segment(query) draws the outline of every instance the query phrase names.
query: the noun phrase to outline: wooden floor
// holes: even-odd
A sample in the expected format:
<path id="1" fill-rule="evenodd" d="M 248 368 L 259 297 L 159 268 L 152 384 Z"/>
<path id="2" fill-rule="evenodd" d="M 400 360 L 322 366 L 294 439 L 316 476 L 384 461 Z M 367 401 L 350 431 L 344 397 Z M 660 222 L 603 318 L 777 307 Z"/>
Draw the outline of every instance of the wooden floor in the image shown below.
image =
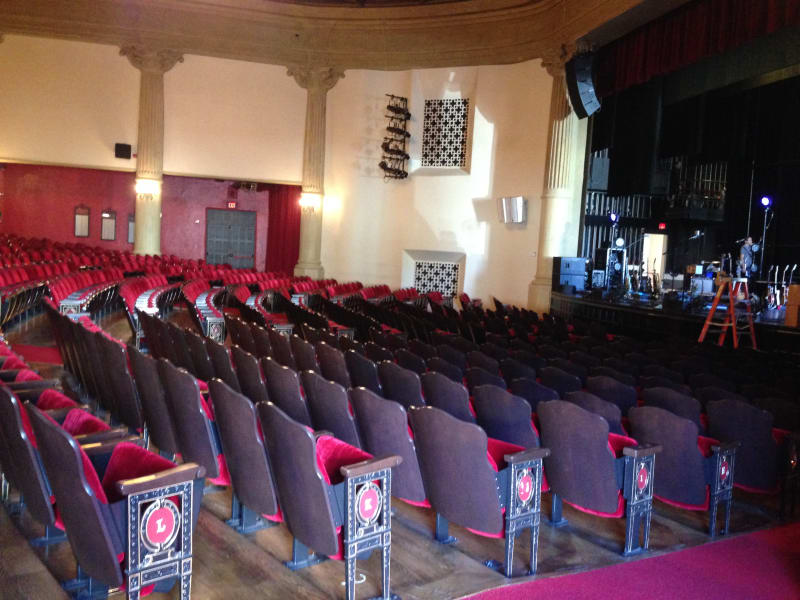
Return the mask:
<path id="1" fill-rule="evenodd" d="M 193 597 L 197 600 L 237 599 L 344 598 L 344 565 L 330 560 L 296 573 L 282 565 L 291 555 L 291 537 L 283 524 L 242 536 L 223 522 L 230 515 L 230 492 L 221 488 L 205 495 L 194 539 Z M 484 560 L 503 560 L 503 540 L 480 537 L 451 524 L 451 534 L 458 538 L 457 544 L 445 546 L 433 541 L 433 512 L 396 501 L 393 505 L 391 572 L 392 591 L 406 600 L 460 598 L 487 589 L 528 580 L 525 576 L 509 580 L 484 566 Z M 55 600 L 66 597 L 56 583 L 74 576 L 76 563 L 66 542 L 46 550 L 33 548 L 25 541 L 42 534 L 42 529 L 26 514 L 11 518 L 4 510 L 0 511 L 0 599 Z M 625 519 L 601 519 L 564 507 L 564 514 L 570 524 L 556 529 L 543 520 L 539 541 L 538 576 L 542 578 L 585 571 L 642 557 L 626 559 L 620 555 L 624 536 Z M 705 514 L 674 509 L 656 501 L 648 557 L 710 542 L 704 531 L 707 527 Z M 732 536 L 777 524 L 775 499 L 737 492 L 731 523 Z M 6 337 L 11 342 L 43 345 L 52 342 L 44 320 L 38 317 Z M 375 555 L 357 565 L 365 580 L 355 588 L 359 599 L 379 594 L 380 558 Z M 100 323 L 115 336 L 125 339 L 132 335 L 126 320 L 117 315 Z M 528 557 L 527 533 L 518 540 L 514 564 L 515 573 L 523 574 Z M 179 597 L 175 588 L 170 594 L 152 594 L 154 600 Z M 187 326 L 191 324 L 185 314 L 178 313 L 174 319 Z M 58 373 L 51 365 L 35 365 L 50 375 Z M 548 495 L 543 496 L 543 514 L 549 514 L 550 500 Z"/>

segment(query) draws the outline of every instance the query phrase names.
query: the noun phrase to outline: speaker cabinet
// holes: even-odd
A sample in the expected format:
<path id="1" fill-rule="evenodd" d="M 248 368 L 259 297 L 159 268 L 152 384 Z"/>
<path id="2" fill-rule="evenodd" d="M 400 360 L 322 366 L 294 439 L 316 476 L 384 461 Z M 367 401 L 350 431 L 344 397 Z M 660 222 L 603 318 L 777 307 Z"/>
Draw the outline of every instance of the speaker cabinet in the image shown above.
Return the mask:
<path id="1" fill-rule="evenodd" d="M 115 143 L 114 151 L 115 155 L 115 158 L 127 159 L 131 159 L 132 148 L 130 144 Z"/>
<path id="2" fill-rule="evenodd" d="M 594 53 L 585 53 L 574 56 L 565 66 L 565 74 L 568 93 L 572 107 L 578 118 L 586 118 L 598 110 L 601 104 L 596 95 L 593 76 Z"/>

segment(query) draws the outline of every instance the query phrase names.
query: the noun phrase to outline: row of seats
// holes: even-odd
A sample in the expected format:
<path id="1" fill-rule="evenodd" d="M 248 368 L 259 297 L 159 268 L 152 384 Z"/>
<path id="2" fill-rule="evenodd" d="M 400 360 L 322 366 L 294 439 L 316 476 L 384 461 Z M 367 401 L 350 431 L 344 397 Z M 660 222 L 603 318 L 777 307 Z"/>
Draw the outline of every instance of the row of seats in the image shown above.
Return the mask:
<path id="1" fill-rule="evenodd" d="M 191 556 L 191 538 L 199 510 L 203 471 L 195 464 L 184 462 L 181 466 L 142 447 L 145 441 L 125 428 L 113 427 L 90 413 L 87 406 L 81 405 L 40 378 L 19 384 L 25 387 L 0 386 L 0 467 L 5 478 L 19 492 L 19 501 L 7 504 L 11 515 L 27 510 L 44 528 L 44 535 L 31 541 L 36 547 L 69 541 L 78 564 L 78 576 L 64 585 L 76 597 L 101 598 L 115 588 L 126 587 L 133 592 L 169 591 L 177 578 L 188 588 L 191 576 L 189 571 L 182 572 L 180 562 Z M 171 532 L 180 526 L 181 536 L 153 540 L 154 529 L 148 526 L 147 514 L 160 511 L 159 502 L 178 503 L 169 519 L 159 512 L 162 521 L 172 521 Z M 154 565 L 154 561 L 165 568 L 140 586 L 139 573 L 142 568 Z M 53 312 L 56 318 L 83 330 L 90 336 L 102 336 Z M 191 502 L 196 509 L 192 514 L 181 517 L 180 505 Z M 128 551 L 143 539 L 146 544 L 130 556 Z M 163 543 L 163 548 L 153 547 L 154 542 Z"/>

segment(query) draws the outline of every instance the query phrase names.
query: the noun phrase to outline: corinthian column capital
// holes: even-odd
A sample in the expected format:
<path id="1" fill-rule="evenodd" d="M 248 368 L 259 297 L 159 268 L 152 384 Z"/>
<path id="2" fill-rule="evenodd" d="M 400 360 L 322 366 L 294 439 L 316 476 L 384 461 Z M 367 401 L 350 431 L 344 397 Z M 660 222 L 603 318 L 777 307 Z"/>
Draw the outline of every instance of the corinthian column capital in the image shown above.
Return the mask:
<path id="1" fill-rule="evenodd" d="M 311 92 L 327 92 L 345 75 L 344 71 L 336 67 L 300 67 L 295 66 L 287 68 L 287 75 L 293 77 L 299 86 Z"/>
<path id="2" fill-rule="evenodd" d="M 161 73 L 162 74 L 170 70 L 179 62 L 183 62 L 184 58 L 180 52 L 169 49 L 152 49 L 145 46 L 134 44 L 120 47 L 120 55 L 127 57 L 131 64 L 136 68 L 143 72 Z"/>
<path id="3" fill-rule="evenodd" d="M 574 41 L 554 47 L 550 47 L 543 53 L 542 60 L 542 65 L 553 78 L 563 77 L 566 63 L 573 57 L 577 49 L 577 45 Z"/>

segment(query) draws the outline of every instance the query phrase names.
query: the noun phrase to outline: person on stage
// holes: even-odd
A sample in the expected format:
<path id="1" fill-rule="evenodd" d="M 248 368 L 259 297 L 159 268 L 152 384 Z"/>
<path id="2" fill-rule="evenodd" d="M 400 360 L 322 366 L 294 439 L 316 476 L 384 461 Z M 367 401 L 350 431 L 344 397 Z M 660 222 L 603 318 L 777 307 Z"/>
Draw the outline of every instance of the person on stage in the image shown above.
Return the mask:
<path id="1" fill-rule="evenodd" d="M 740 251 L 739 267 L 740 277 L 745 277 L 749 279 L 751 275 L 754 259 L 754 255 L 753 240 L 751 236 L 745 237 L 745 239 Z"/>

